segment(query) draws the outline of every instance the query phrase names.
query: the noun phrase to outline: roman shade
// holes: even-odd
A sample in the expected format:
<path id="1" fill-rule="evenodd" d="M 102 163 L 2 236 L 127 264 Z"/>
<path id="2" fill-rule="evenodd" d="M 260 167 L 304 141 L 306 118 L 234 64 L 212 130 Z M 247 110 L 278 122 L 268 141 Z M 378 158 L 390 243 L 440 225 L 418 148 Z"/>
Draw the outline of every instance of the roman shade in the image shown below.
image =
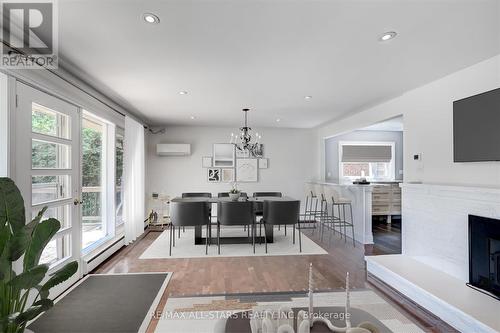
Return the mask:
<path id="1" fill-rule="evenodd" d="M 388 145 L 342 145 L 342 162 L 390 162 L 392 158 L 392 147 Z"/>

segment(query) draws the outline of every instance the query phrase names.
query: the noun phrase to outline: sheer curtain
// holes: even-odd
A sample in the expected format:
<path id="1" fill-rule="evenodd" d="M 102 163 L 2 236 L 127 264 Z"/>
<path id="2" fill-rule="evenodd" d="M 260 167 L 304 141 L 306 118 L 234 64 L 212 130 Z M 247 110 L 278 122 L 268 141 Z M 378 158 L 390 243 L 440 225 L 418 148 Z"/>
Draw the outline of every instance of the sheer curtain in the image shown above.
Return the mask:
<path id="1" fill-rule="evenodd" d="M 141 124 L 127 116 L 126 115 L 125 120 L 124 149 L 124 212 L 125 240 L 125 244 L 131 243 L 144 232 L 145 208 L 145 147 L 144 128 Z"/>

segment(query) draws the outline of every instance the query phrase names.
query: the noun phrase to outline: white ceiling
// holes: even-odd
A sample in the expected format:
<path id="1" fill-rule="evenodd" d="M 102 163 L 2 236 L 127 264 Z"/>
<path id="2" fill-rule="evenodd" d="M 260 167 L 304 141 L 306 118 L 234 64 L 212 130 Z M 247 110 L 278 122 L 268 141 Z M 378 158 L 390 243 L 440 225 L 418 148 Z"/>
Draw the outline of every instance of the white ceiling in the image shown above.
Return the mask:
<path id="1" fill-rule="evenodd" d="M 181 0 L 169 1 L 93 0 L 59 0 L 60 55 L 63 66 L 125 107 L 143 117 L 148 123 L 156 125 L 175 124 L 234 126 L 243 122 L 241 108 L 250 106 L 249 123 L 255 126 L 312 127 L 391 98 L 409 90 L 500 53 L 500 9 L 498 0 L 300 0 Z M 146 11 L 160 16 L 161 24 L 145 24 L 140 17 Z M 377 38 L 385 31 L 398 31 L 397 39 L 382 43 Z M 303 98 L 307 95 L 314 96 L 309 101 Z M 179 95 L 179 91 L 187 91 L 188 95 Z"/>
<path id="2" fill-rule="evenodd" d="M 399 115 L 399 117 L 392 118 L 360 129 L 360 130 L 377 131 L 403 131 L 404 129 L 403 117 Z"/>

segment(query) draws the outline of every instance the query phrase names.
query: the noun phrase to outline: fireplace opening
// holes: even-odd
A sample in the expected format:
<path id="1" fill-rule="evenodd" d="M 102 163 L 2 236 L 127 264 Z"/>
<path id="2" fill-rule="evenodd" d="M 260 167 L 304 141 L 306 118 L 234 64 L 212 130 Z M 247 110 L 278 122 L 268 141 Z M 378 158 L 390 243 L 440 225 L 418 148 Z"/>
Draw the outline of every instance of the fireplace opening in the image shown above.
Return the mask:
<path id="1" fill-rule="evenodd" d="M 482 217 L 473 215 L 469 215 L 469 284 L 474 287 L 479 288 L 495 296 L 500 299 L 500 220 Z"/>

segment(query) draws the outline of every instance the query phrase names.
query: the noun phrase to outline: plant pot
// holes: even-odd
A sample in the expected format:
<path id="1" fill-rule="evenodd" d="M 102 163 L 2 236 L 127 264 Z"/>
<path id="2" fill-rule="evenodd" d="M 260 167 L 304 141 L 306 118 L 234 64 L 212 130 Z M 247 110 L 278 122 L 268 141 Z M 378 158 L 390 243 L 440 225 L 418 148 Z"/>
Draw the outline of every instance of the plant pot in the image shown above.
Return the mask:
<path id="1" fill-rule="evenodd" d="M 239 197 L 240 197 L 240 193 L 229 193 L 229 197 L 231 201 L 238 201 Z"/>
<path id="2" fill-rule="evenodd" d="M 25 328 L 24 331 L 24 333 L 35 333 L 33 331 L 27 328 Z"/>

